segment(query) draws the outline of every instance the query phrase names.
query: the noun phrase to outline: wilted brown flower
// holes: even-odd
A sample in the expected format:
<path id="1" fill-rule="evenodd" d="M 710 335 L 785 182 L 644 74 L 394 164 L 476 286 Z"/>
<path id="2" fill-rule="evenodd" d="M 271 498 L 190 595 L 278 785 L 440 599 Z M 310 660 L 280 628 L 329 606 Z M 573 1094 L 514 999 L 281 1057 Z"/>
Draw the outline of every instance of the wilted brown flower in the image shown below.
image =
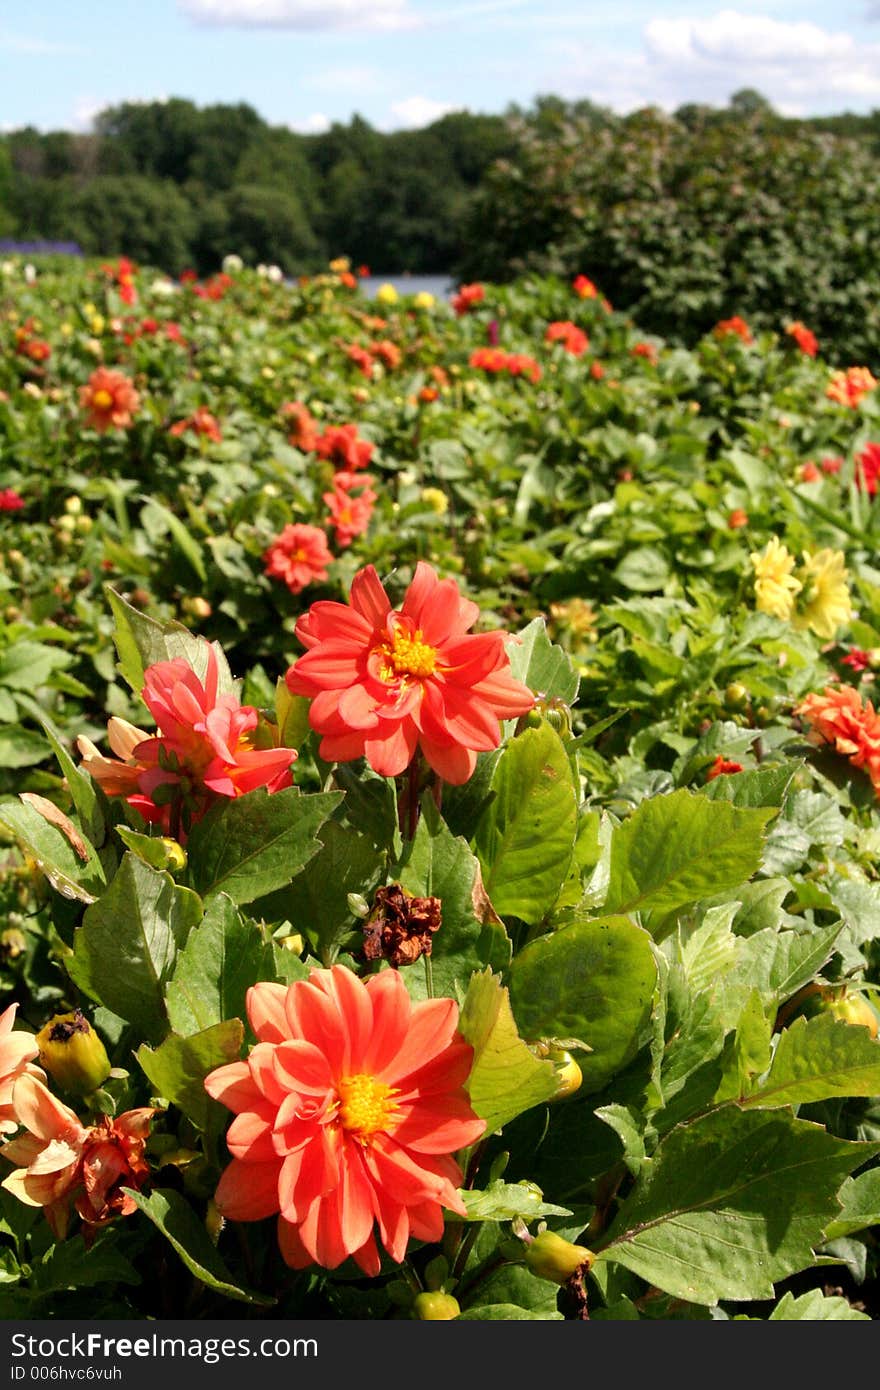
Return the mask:
<path id="1" fill-rule="evenodd" d="M 418 897 L 410 894 L 399 884 L 395 883 L 377 890 L 370 916 L 364 924 L 364 954 L 368 960 L 386 959 L 394 967 L 414 963 L 421 955 L 431 955 L 433 936 L 441 926 L 441 900 L 436 897 Z"/>

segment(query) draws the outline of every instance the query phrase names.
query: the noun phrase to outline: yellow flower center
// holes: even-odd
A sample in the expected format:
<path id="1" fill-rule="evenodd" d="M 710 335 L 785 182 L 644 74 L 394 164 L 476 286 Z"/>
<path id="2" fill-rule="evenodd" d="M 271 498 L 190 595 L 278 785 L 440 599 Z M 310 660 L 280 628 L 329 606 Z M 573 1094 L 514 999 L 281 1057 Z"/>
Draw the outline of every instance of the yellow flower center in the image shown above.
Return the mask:
<path id="1" fill-rule="evenodd" d="M 338 1115 L 340 1123 L 360 1143 L 367 1144 L 375 1133 L 386 1130 L 400 1119 L 400 1111 L 392 1098 L 398 1094 L 396 1089 L 385 1084 L 364 1073 L 341 1079 L 337 1087 L 340 1104 Z"/>
<path id="2" fill-rule="evenodd" d="M 106 410 L 112 405 L 113 401 L 112 395 L 105 389 L 100 389 L 93 394 L 93 403 L 99 410 Z"/>
<path id="3" fill-rule="evenodd" d="M 397 628 L 390 643 L 385 643 L 381 650 L 386 663 L 382 673 L 383 679 L 392 680 L 397 676 L 428 677 L 434 672 L 437 659 L 437 650 L 425 642 L 420 628 L 410 635 L 402 628 Z"/>

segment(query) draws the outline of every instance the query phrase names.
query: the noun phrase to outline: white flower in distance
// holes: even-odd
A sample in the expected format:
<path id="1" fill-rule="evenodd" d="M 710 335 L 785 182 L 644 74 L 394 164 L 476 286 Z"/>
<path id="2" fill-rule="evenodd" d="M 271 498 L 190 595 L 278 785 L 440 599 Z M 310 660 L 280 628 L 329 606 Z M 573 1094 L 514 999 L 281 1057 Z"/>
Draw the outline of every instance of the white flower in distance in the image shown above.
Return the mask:
<path id="1" fill-rule="evenodd" d="M 244 263 L 241 257 L 234 253 L 230 253 L 223 258 L 222 265 L 223 272 L 227 274 L 234 274 L 242 271 L 244 267 Z"/>

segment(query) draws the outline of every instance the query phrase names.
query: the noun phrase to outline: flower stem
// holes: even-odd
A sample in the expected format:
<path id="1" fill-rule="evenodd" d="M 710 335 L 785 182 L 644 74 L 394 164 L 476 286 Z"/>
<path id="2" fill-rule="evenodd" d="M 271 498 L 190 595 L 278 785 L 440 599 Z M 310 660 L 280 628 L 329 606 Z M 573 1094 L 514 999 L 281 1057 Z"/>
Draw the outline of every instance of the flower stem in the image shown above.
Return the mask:
<path id="1" fill-rule="evenodd" d="M 425 974 L 427 994 L 429 999 L 435 998 L 431 957 L 429 952 L 423 953 L 423 959 L 425 970 Z"/>

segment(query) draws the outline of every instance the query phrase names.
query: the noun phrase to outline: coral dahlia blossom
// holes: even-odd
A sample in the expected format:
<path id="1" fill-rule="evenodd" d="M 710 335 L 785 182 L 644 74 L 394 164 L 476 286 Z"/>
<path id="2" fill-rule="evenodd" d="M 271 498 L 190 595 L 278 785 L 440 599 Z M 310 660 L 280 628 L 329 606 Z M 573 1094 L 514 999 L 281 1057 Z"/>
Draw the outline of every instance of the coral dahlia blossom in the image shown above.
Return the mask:
<path id="1" fill-rule="evenodd" d="M 86 412 L 86 423 L 102 434 L 112 427 L 125 428 L 131 426 L 133 414 L 139 409 L 140 399 L 130 379 L 120 372 L 99 366 L 91 375 L 87 384 L 80 389 L 80 404 Z"/>
<path id="2" fill-rule="evenodd" d="M 121 761 L 104 757 L 88 737 L 82 736 L 76 741 L 85 768 L 108 795 L 121 795 L 151 823 L 159 823 L 175 834 L 179 818 L 184 831 L 221 797 L 236 798 L 264 785 L 271 794 L 291 785 L 290 766 L 297 756 L 294 750 L 282 747 L 257 748 L 252 741 L 260 719 L 255 708 L 241 705 L 233 693 L 220 694 L 218 666 L 213 648 L 207 643 L 207 669 L 203 680 L 184 657 L 154 664 L 147 668 L 142 696 L 159 728 L 155 737 L 114 715 L 107 724 L 110 748 Z"/>
<path id="3" fill-rule="evenodd" d="M 499 720 L 520 716 L 534 707 L 533 693 L 512 677 L 502 631 L 468 634 L 480 614 L 477 605 L 461 596 L 454 579 L 440 580 L 431 566 L 420 561 L 400 609 L 394 609 L 373 565 L 358 572 L 351 586 L 350 606 L 333 602 L 317 602 L 297 622 L 296 635 L 309 650 L 287 671 L 286 681 L 292 693 L 311 697 L 310 726 L 323 736 L 319 752 L 326 761 L 345 761 L 364 756 L 378 774 L 392 777 L 404 771 L 419 747 L 430 765 L 445 781 L 461 785 L 473 774 L 477 752 L 494 749 L 500 742 Z"/>
<path id="4" fill-rule="evenodd" d="M 827 687 L 822 694 L 811 693 L 793 712 L 809 726 L 811 742 L 818 745 L 830 744 L 836 752 L 848 758 L 853 765 L 866 770 L 875 789 L 880 794 L 880 715 L 869 700 L 864 701 L 853 686 L 843 685 L 839 687 Z"/>
<path id="5" fill-rule="evenodd" d="M 278 1241 L 286 1264 L 299 1269 L 314 1263 L 334 1269 L 350 1255 L 367 1275 L 377 1275 L 381 1266 L 374 1231 L 393 1260 L 402 1261 L 410 1237 L 434 1242 L 443 1235 L 443 1207 L 462 1216 L 466 1211 L 457 1190 L 463 1175 L 452 1154 L 480 1138 L 486 1125 L 472 1110 L 464 1085 L 473 1064 L 473 1049 L 457 1034 L 458 1006 L 449 998 L 412 1003 L 398 972 L 389 969 L 364 981 L 338 964 L 288 986 L 264 982 L 248 990 L 247 1013 L 258 1042 L 246 1060 L 219 1067 L 205 1078 L 207 1092 L 237 1114 L 226 1136 L 233 1161 L 223 1173 L 215 1196 L 218 1209 L 228 1220 L 258 1220 L 278 1213 Z"/>
<path id="6" fill-rule="evenodd" d="M 326 580 L 328 576 L 327 565 L 332 562 L 333 557 L 329 549 L 325 532 L 317 527 L 305 524 L 288 524 L 266 550 L 264 556 L 265 572 L 269 577 L 283 580 L 294 595 L 313 582 Z"/>
<path id="7" fill-rule="evenodd" d="M 12 1103 L 13 1089 L 19 1077 L 26 1073 L 44 1079 L 44 1072 L 33 1064 L 39 1053 L 39 1047 L 33 1035 L 22 1031 L 14 1032 L 13 1027 L 18 1004 L 13 1002 L 0 1015 L 0 1135 L 14 1132 L 18 1123 Z"/>

